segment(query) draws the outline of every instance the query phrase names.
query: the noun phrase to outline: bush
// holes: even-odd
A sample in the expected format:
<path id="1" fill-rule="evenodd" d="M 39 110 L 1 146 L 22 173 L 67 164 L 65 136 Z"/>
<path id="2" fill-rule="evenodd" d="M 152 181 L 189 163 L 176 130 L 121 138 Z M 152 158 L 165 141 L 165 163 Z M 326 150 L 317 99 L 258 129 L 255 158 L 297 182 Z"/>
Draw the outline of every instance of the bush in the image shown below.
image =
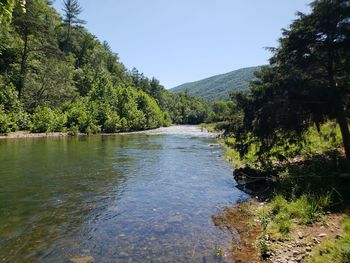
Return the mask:
<path id="1" fill-rule="evenodd" d="M 75 126 L 70 126 L 72 127 L 68 128 L 68 134 L 72 136 L 75 136 L 79 134 L 79 127 L 77 125 L 73 125 Z"/>
<path id="2" fill-rule="evenodd" d="M 58 132 L 62 132 L 66 131 L 67 118 L 66 114 L 60 112 L 56 112 L 55 115 L 55 120 L 54 124 L 53 131 Z"/>
<path id="3" fill-rule="evenodd" d="M 5 134 L 11 132 L 11 128 L 12 124 L 11 118 L 4 112 L 3 105 L 0 105 L 0 132 L 1 134 Z"/>
<path id="4" fill-rule="evenodd" d="M 92 113 L 88 113 L 86 106 L 82 103 L 84 102 L 80 101 L 72 105 L 72 107 L 68 110 L 67 115 L 67 126 L 69 129 L 75 126 L 79 127 L 79 131 L 82 132 L 91 133 L 92 131 L 96 132 L 99 129 L 95 122 L 96 122 L 93 118 Z"/>
<path id="5" fill-rule="evenodd" d="M 18 111 L 22 108 L 22 106 L 18 98 L 18 93 L 13 85 L 9 83 L 7 84 L 6 85 L 0 75 L 0 104 L 3 105 L 3 109 L 7 112 Z"/>
<path id="6" fill-rule="evenodd" d="M 103 127 L 103 131 L 109 133 L 114 133 L 119 132 L 122 130 L 122 126 L 121 121 L 119 116 L 116 112 L 112 112 L 108 114 L 107 119 L 104 124 Z"/>
<path id="7" fill-rule="evenodd" d="M 101 132 L 101 128 L 100 126 L 93 123 L 90 123 L 86 129 L 85 131 L 88 135 L 91 134 L 97 134 L 97 133 Z"/>
<path id="8" fill-rule="evenodd" d="M 30 115 L 27 112 L 23 111 L 18 111 L 20 112 L 12 113 L 11 112 L 11 117 L 14 122 L 20 131 L 21 130 L 31 130 L 32 128 L 32 123 Z"/>
<path id="9" fill-rule="evenodd" d="M 64 114 L 57 113 L 48 107 L 39 107 L 41 106 L 37 107 L 32 117 L 32 121 L 33 123 L 31 131 L 36 133 L 45 132 L 63 131 L 65 127 L 66 123 L 66 118 Z"/>

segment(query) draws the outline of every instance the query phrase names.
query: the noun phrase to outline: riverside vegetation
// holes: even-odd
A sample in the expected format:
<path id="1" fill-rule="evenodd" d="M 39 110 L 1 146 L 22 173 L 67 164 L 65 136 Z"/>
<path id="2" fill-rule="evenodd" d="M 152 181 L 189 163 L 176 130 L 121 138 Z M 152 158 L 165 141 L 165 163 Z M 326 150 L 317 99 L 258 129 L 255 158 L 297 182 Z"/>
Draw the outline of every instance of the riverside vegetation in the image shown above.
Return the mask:
<path id="1" fill-rule="evenodd" d="M 216 125 L 216 129 L 224 130 L 222 141 L 226 149 L 226 158 L 236 165 L 235 176 L 241 188 L 255 195 L 266 203 L 256 204 L 242 204 L 232 210 L 228 210 L 214 220 L 218 225 L 237 226 L 242 232 L 251 231 L 252 235 L 243 235 L 243 251 L 254 251 L 249 242 L 255 243 L 255 248 L 260 254 L 260 261 L 285 262 L 350 262 L 350 230 L 349 226 L 350 180 L 350 142 L 348 122 L 349 110 L 349 74 L 350 50 L 348 45 L 350 37 L 350 1 L 343 1 L 318 0 L 311 3 L 312 12 L 308 14 L 298 13 L 297 17 L 288 29 L 284 29 L 277 48 L 271 48 L 273 55 L 268 66 L 256 73 L 256 80 L 251 81 L 251 91 L 232 94 L 233 105 L 230 117 Z M 246 261 L 240 247 L 237 251 L 237 260 Z M 243 213 L 245 222 L 238 223 L 237 214 Z"/>
<path id="2" fill-rule="evenodd" d="M 82 10 L 77 0 L 64 0 L 63 18 L 51 5 L 51 1 L 37 0 L 20 1 L 16 0 L 7 0 L 0 3 L 1 26 L 0 31 L 0 133 L 7 133 L 19 130 L 29 130 L 33 132 L 45 132 L 64 131 L 90 133 L 105 132 L 109 133 L 150 129 L 172 124 L 194 124 L 206 121 L 211 112 L 208 103 L 186 93 L 174 94 L 169 92 L 154 78 L 149 79 L 136 69 L 127 70 L 119 60 L 118 55 L 113 52 L 106 41 L 102 43 L 83 26 L 85 22 L 78 17 Z"/>
<path id="3" fill-rule="evenodd" d="M 255 243 L 251 250 L 257 249 L 260 254 L 259 261 L 272 260 L 276 262 L 350 262 L 350 229 L 349 225 L 350 177 L 350 136 L 348 124 L 349 113 L 350 53 L 350 2 L 345 0 L 318 0 L 311 2 L 311 14 L 299 13 L 288 29 L 284 29 L 277 48 L 271 48 L 273 55 L 268 66 L 262 67 L 256 74 L 256 79 L 250 82 L 251 90 L 232 94 L 232 101 L 216 101 L 209 106 L 205 101 L 191 96 L 187 93 L 173 94 L 165 90 L 155 78 L 147 79 L 135 69 L 127 71 L 105 41 L 101 43 L 83 27 L 83 22 L 78 17 L 81 10 L 77 1 L 65 1 L 65 15 L 62 19 L 47 1 L 37 0 L 20 4 L 21 1 L 5 1 L 8 5 L 1 4 L 1 29 L 0 62 L 0 132 L 4 133 L 21 129 L 36 132 L 60 131 L 64 130 L 87 133 L 128 131 L 154 128 L 172 123 L 218 122 L 216 128 L 224 131 L 223 138 L 227 158 L 236 164 L 235 176 L 241 188 L 257 195 L 264 203 L 251 205 L 246 203 L 233 210 L 224 211 L 223 215 L 214 218 L 215 223 L 230 228 L 239 214 L 244 221 L 242 233 L 255 229 L 247 240 Z M 308 229 L 326 231 L 313 238 Z M 333 219 L 343 226 L 328 227 Z M 283 253 L 291 255 L 282 258 Z"/>

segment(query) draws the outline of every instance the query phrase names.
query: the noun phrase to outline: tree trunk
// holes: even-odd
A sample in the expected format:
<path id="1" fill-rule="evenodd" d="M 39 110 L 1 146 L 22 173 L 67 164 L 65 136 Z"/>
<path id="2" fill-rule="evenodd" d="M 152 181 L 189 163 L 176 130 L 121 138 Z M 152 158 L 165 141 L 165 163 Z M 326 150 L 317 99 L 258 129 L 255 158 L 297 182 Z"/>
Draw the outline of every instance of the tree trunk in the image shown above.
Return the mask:
<path id="1" fill-rule="evenodd" d="M 350 160 L 350 134 L 348 124 L 346 117 L 345 111 L 343 107 L 341 106 L 340 106 L 337 112 L 337 121 L 340 127 L 341 132 L 343 141 L 343 144 L 346 156 L 347 159 Z"/>
<path id="2" fill-rule="evenodd" d="M 21 95 L 22 96 L 25 84 L 25 77 L 27 64 L 28 50 L 28 36 L 29 35 L 25 34 L 24 39 L 24 46 L 22 55 L 21 59 L 20 74 L 19 81 L 17 87 L 19 99 L 21 99 Z"/>
<path id="3" fill-rule="evenodd" d="M 335 101 L 334 99 L 336 110 L 336 118 L 340 128 L 342 136 L 344 149 L 345 150 L 346 158 L 350 161 L 350 134 L 343 101 L 343 94 L 341 90 L 338 86 L 335 79 L 335 67 L 334 63 L 335 59 L 335 46 L 334 48 L 335 32 L 329 36 L 327 43 L 328 53 L 328 63 L 327 67 L 329 83 L 330 87 L 335 94 Z M 333 31 L 336 32 L 336 25 Z"/>

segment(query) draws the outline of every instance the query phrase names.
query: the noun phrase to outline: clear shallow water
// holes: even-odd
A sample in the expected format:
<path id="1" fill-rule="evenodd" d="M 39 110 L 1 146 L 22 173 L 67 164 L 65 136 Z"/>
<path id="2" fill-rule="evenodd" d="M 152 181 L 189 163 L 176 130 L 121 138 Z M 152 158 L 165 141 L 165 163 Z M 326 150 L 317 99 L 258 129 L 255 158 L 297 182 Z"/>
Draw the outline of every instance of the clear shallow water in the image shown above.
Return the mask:
<path id="1" fill-rule="evenodd" d="M 0 262 L 77 262 L 79 258 L 92 259 L 96 262 L 215 262 L 214 251 L 215 247 L 219 247 L 228 254 L 231 238 L 229 234 L 222 232 L 212 224 L 212 216 L 218 214 L 224 206 L 234 203 L 248 197 L 236 188 L 232 175 L 232 168 L 222 160 L 222 150 L 210 133 L 205 133 L 195 126 L 180 126 L 160 129 L 143 133 L 125 135 L 5 140 L 0 141 Z"/>

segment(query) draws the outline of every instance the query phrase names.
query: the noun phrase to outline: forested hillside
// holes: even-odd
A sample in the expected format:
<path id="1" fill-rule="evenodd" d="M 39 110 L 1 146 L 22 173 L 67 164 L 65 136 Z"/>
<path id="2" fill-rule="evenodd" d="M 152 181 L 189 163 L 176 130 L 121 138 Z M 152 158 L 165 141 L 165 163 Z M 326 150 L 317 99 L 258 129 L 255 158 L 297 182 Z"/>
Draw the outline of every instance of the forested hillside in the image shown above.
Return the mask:
<path id="1" fill-rule="evenodd" d="M 89 133 L 130 131 L 155 128 L 173 123 L 199 123 L 205 119 L 207 114 L 207 106 L 205 102 L 185 94 L 171 94 L 154 78 L 147 78 L 136 69 L 128 70 L 120 61 L 117 54 L 113 52 L 107 42 L 102 42 L 93 35 L 88 32 L 79 16 L 82 10 L 77 0 L 64 0 L 63 18 L 52 6 L 51 1 L 41 0 L 29 0 L 25 1 L 14 0 L 1 2 L 0 31 L 0 134 L 18 130 L 28 130 L 35 132 L 68 131 Z"/>
<path id="2" fill-rule="evenodd" d="M 171 89 L 170 91 L 175 93 L 184 92 L 188 91 L 188 94 L 196 96 L 210 101 L 217 100 L 229 100 L 230 96 L 230 93 L 249 89 L 249 81 L 254 79 L 254 72 L 260 69 L 260 67 L 249 67 L 240 69 L 224 74 L 218 75 L 208 78 L 190 83 L 186 83 Z"/>

